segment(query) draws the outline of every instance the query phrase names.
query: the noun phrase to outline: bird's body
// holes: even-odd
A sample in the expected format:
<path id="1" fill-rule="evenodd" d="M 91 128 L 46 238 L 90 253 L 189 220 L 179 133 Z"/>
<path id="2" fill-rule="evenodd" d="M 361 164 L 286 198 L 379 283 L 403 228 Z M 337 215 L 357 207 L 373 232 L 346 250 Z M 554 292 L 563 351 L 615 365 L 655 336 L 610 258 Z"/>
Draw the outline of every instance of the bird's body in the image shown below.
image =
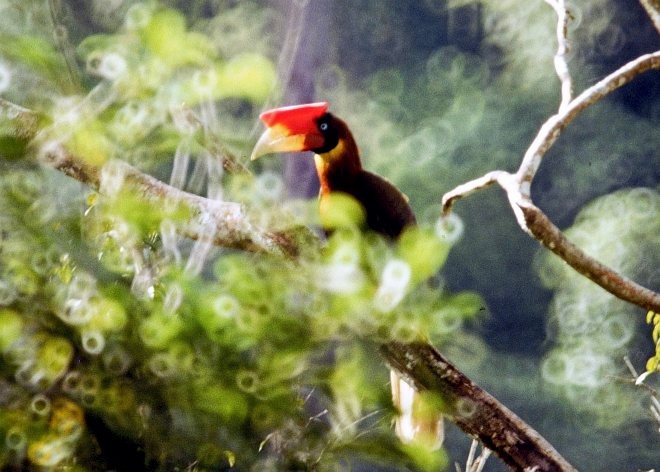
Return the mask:
<path id="1" fill-rule="evenodd" d="M 315 163 L 320 183 L 320 208 L 323 210 L 326 199 L 333 193 L 340 192 L 349 195 L 359 202 L 363 208 L 366 216 L 366 223 L 369 229 L 395 240 L 405 228 L 416 223 L 415 216 L 406 196 L 387 180 L 364 169 L 361 164 L 358 148 L 346 123 L 328 112 L 320 120 L 332 129 L 333 142 L 336 133 L 336 144 L 329 150 L 322 149 L 315 154 Z"/>
<path id="2" fill-rule="evenodd" d="M 360 204 L 364 213 L 366 227 L 394 241 L 409 227 L 416 224 L 415 216 L 406 196 L 390 182 L 379 176 L 363 169 L 357 144 L 346 123 L 327 111 L 327 103 L 314 103 L 305 105 L 279 108 L 262 113 L 260 117 L 267 127 L 254 149 L 252 159 L 267 153 L 291 151 L 313 151 L 320 184 L 320 209 L 323 222 L 323 213 L 332 213 L 333 194 L 347 194 Z M 417 415 L 419 397 L 416 391 L 392 371 L 391 376 L 393 402 L 400 412 L 396 429 L 400 437 L 406 441 L 421 439 L 438 447 L 444 436 L 441 415 Z"/>
<path id="3" fill-rule="evenodd" d="M 363 207 L 365 211 L 367 226 L 372 230 L 394 240 L 398 238 L 405 228 L 414 225 L 416 221 L 415 216 L 404 194 L 388 181 L 377 175 L 364 170 L 356 178 L 352 187 L 346 193 L 354 197 Z"/>

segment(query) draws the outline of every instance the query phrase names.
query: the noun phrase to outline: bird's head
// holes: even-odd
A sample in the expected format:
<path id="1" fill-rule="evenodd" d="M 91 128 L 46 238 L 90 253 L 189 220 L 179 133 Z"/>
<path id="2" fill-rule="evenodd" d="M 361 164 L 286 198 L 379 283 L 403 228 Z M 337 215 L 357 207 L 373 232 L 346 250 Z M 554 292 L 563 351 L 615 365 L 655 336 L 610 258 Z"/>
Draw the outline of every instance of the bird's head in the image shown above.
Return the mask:
<path id="1" fill-rule="evenodd" d="M 347 126 L 327 111 L 329 105 L 325 102 L 283 107 L 269 110 L 262 113 L 260 118 L 267 128 L 260 138 L 255 146 L 251 156 L 252 161 L 263 155 L 273 153 L 311 151 L 317 154 L 324 154 L 328 153 L 337 147 L 343 134 L 347 132 Z"/>

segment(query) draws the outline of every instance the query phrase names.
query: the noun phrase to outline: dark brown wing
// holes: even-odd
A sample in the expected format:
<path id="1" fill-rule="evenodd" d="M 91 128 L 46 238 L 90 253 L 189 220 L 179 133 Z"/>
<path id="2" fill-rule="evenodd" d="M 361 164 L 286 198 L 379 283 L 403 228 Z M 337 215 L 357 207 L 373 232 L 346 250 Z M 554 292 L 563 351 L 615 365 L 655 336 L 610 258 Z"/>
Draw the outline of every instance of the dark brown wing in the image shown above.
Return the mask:
<path id="1" fill-rule="evenodd" d="M 347 192 L 357 199 L 364 207 L 367 217 L 367 224 L 370 229 L 394 239 L 398 238 L 406 226 L 416 225 L 416 218 L 406 196 L 387 180 L 375 174 L 363 170 L 356 176 L 354 184 Z"/>

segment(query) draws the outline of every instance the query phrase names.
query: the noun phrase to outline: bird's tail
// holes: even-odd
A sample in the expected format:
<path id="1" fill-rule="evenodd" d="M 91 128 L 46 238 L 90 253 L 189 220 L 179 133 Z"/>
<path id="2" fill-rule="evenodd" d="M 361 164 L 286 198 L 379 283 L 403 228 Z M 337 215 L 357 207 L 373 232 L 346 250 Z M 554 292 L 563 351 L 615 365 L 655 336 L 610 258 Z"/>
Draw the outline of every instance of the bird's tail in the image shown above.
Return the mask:
<path id="1" fill-rule="evenodd" d="M 397 374 L 394 370 L 390 370 L 390 375 L 393 403 L 399 412 L 395 426 L 396 434 L 405 443 L 413 442 L 423 444 L 433 449 L 441 448 L 444 438 L 444 427 L 442 414 L 436 410 L 423 399 L 421 394 Z"/>

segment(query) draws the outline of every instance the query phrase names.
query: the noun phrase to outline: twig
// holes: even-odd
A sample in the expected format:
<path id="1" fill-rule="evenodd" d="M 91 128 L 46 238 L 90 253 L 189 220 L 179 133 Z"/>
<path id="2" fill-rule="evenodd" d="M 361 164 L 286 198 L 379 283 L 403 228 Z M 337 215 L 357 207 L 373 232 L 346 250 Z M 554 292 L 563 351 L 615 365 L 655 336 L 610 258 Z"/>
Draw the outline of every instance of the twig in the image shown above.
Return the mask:
<path id="1" fill-rule="evenodd" d="M 448 216 L 451 212 L 453 205 L 456 201 L 477 191 L 487 187 L 495 183 L 500 183 L 501 187 L 503 185 L 501 181 L 510 178 L 511 174 L 507 172 L 496 170 L 488 173 L 483 176 L 457 186 L 453 189 L 445 193 L 442 198 L 442 209 L 444 216 Z"/>
<path id="2" fill-rule="evenodd" d="M 493 171 L 481 177 L 461 185 L 446 193 L 442 200 L 442 210 L 444 215 L 448 215 L 457 200 L 491 184 L 496 183 L 505 190 L 519 225 L 527 232 L 564 260 L 576 270 L 619 298 L 649 310 L 660 311 L 660 295 L 624 277 L 590 257 L 569 241 L 561 232 L 531 200 L 531 184 L 544 156 L 557 139 L 563 129 L 585 109 L 645 71 L 660 68 L 660 51 L 641 56 L 623 66 L 583 92 L 545 122 L 525 154 L 517 172 L 513 174 L 503 171 Z"/>
<path id="3" fill-rule="evenodd" d="M 644 373 L 640 375 L 634 367 L 628 356 L 626 354 L 623 358 L 625 364 L 631 374 L 632 378 L 624 378 L 618 377 L 618 380 L 634 384 L 636 386 L 644 388 L 649 393 L 652 398 L 657 400 L 659 396 L 658 391 L 649 385 L 643 382 L 647 376 Z"/>
<path id="4" fill-rule="evenodd" d="M 632 379 L 622 379 L 626 381 L 630 380 L 636 386 L 644 388 L 650 395 L 650 401 L 651 405 L 649 407 L 652 416 L 657 426 L 659 426 L 658 431 L 660 433 L 660 400 L 658 400 L 658 392 L 653 388 L 645 383 L 644 382 L 647 372 L 640 375 L 634 367 L 628 356 L 624 356 L 624 362 L 632 376 Z"/>
<path id="5" fill-rule="evenodd" d="M 216 135 L 204 132 L 203 135 L 203 145 L 210 153 L 214 158 L 221 162 L 224 171 L 233 174 L 237 174 L 252 175 L 251 171 L 240 162 L 226 147 Z M 187 107 L 174 107 L 170 109 L 170 113 L 176 128 L 186 133 L 192 133 L 205 127 L 199 117 L 195 115 L 191 109 Z"/>
<path id="6" fill-rule="evenodd" d="M 412 385 L 420 391 L 430 391 L 441 396 L 442 403 L 447 406 L 447 414 L 464 432 L 476 438 L 515 471 L 534 470 L 541 472 L 574 472 L 575 470 L 552 446 L 533 429 L 488 393 L 476 385 L 458 370 L 430 345 L 422 343 L 405 343 L 391 342 L 382 347 L 381 351 L 390 367 L 396 370 Z"/>
<path id="7" fill-rule="evenodd" d="M 481 472 L 485 466 L 486 462 L 492 451 L 484 447 L 482 449 L 481 453 L 476 457 L 476 453 L 479 443 L 476 439 L 473 439 L 466 462 L 465 468 L 465 472 Z M 455 467 L 457 472 L 461 472 L 461 468 L 459 464 L 455 462 Z"/>
<path id="8" fill-rule="evenodd" d="M 566 8 L 564 0 L 545 0 L 548 4 L 552 6 L 558 16 L 556 32 L 558 45 L 554 60 L 554 64 L 557 76 L 559 77 L 561 84 L 562 99 L 559 109 L 560 111 L 566 107 L 572 99 L 572 81 L 567 62 L 567 56 L 569 51 L 568 34 L 568 24 L 572 17 Z"/>

